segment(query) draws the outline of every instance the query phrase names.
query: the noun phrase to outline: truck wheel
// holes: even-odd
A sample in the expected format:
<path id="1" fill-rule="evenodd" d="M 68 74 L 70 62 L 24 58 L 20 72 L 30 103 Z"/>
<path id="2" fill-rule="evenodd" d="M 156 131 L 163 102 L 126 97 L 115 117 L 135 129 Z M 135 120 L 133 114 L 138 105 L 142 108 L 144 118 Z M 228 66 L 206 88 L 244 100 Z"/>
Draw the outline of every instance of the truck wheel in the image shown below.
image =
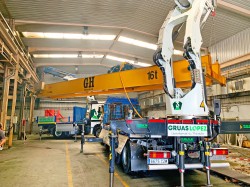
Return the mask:
<path id="1" fill-rule="evenodd" d="M 96 136 L 98 139 L 101 132 L 102 128 L 100 127 L 101 128 L 97 129 L 96 134 Z"/>
<path id="2" fill-rule="evenodd" d="M 116 152 L 115 153 L 115 163 L 118 165 L 122 164 L 121 163 L 121 154 L 120 154 Z"/>
<path id="3" fill-rule="evenodd" d="M 131 171 L 131 153 L 130 144 L 131 143 L 127 142 L 123 149 L 122 153 L 121 157 L 122 155 L 122 163 L 123 169 L 125 173 L 130 173 Z"/>
<path id="4" fill-rule="evenodd" d="M 64 133 L 61 131 L 56 131 L 54 128 L 53 133 L 53 137 L 56 138 L 63 138 L 64 137 Z"/>
<path id="5" fill-rule="evenodd" d="M 96 135 L 96 131 L 97 132 L 100 127 L 101 129 L 101 124 L 96 124 L 93 129 L 93 135 L 97 137 Z"/>
<path id="6" fill-rule="evenodd" d="M 85 125 L 84 128 L 84 134 L 86 135 L 90 134 L 91 130 L 91 126 L 89 125 Z"/>

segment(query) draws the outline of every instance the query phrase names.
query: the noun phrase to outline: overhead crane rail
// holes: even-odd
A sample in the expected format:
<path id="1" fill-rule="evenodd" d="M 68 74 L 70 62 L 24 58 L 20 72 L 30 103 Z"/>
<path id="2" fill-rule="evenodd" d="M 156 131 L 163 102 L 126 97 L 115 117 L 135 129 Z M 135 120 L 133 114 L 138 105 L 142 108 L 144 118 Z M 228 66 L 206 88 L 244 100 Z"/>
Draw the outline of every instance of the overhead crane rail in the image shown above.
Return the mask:
<path id="1" fill-rule="evenodd" d="M 162 90 L 163 84 L 163 77 L 160 69 L 156 66 L 152 66 L 150 67 L 142 68 L 130 70 L 107 74 L 100 75 L 63 82 L 45 85 L 41 91 L 39 97 L 51 98 L 53 99 L 64 98 L 83 97 L 91 95 L 111 94 L 120 93 L 124 93 L 124 87 L 126 88 L 126 92 L 136 92 L 156 90 Z M 206 79 L 206 85 L 209 86 L 214 83 L 218 83 L 221 85 L 226 85 L 226 78 L 221 75 L 220 71 L 220 67 L 218 63 L 212 64 L 211 58 L 210 54 L 202 57 L 202 65 Z M 184 60 L 174 62 L 174 75 L 176 79 L 177 87 L 185 88 L 189 88 L 191 85 L 191 81 L 190 72 L 188 69 L 188 62 Z"/>

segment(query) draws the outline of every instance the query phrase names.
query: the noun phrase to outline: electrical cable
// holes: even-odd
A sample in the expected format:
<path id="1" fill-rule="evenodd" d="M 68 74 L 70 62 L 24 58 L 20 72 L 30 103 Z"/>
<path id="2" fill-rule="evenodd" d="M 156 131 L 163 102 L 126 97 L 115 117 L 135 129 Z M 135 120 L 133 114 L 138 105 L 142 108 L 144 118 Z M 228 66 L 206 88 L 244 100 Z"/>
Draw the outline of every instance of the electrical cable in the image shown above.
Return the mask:
<path id="1" fill-rule="evenodd" d="M 141 119 L 142 117 L 132 103 L 129 97 L 125 87 L 124 84 L 124 83 L 121 76 L 121 71 L 124 66 L 126 63 L 122 63 L 120 67 L 119 74 L 120 80 L 124 90 L 126 96 L 129 102 L 136 113 Z"/>

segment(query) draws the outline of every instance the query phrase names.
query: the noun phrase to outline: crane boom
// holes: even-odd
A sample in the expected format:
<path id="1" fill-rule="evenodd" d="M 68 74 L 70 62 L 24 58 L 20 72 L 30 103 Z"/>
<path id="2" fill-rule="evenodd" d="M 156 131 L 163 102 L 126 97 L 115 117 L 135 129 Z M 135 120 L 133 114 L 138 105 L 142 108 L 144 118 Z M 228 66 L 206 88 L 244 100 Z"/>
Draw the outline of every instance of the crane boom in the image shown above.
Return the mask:
<path id="1" fill-rule="evenodd" d="M 159 47 L 154 56 L 154 61 L 157 66 L 159 66 L 163 74 L 164 80 L 164 90 L 166 94 L 166 116 L 193 116 L 197 117 L 202 116 L 208 116 L 209 111 L 206 102 L 206 97 L 204 91 L 205 89 L 203 72 L 201 62 L 200 50 L 202 42 L 202 38 L 200 29 L 204 24 L 210 13 L 214 11 L 214 0 L 175 0 L 176 6 L 174 10 L 170 11 L 161 28 L 159 35 L 159 42 L 158 40 Z M 189 92 L 185 93 L 179 88 L 177 88 L 175 84 L 176 80 L 174 76 L 174 72 L 172 58 L 174 51 L 173 39 L 175 34 L 174 29 L 177 27 L 182 28 L 178 25 L 182 25 L 186 24 L 185 34 L 183 44 L 184 52 L 183 56 L 189 63 L 188 67 L 190 71 L 192 84 Z M 201 20 L 203 15 L 203 20 Z"/>

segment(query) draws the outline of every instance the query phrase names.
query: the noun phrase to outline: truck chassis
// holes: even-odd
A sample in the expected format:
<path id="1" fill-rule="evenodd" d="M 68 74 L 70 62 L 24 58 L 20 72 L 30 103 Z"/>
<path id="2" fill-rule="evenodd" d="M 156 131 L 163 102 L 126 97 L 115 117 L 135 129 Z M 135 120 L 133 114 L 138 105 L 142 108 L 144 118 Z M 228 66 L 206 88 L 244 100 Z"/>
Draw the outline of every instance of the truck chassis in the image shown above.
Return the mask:
<path id="1" fill-rule="evenodd" d="M 130 120 L 112 120 L 108 130 L 103 129 L 100 135 L 106 145 L 111 145 L 111 155 L 115 155 L 115 162 L 118 164 L 122 164 L 124 172 L 127 173 L 150 170 L 169 170 L 178 169 L 180 173 L 181 186 L 184 186 L 184 175 L 185 169 L 194 169 L 205 168 L 207 173 L 207 186 L 211 185 L 210 180 L 210 167 L 228 167 L 230 163 L 211 163 L 210 158 L 214 160 L 219 159 L 224 159 L 228 153 L 228 149 L 214 147 L 209 140 L 211 140 L 218 135 L 220 128 L 219 121 L 206 119 L 166 119 L 134 119 Z M 111 131 L 115 141 L 115 152 L 112 153 L 112 143 L 109 136 Z"/>

